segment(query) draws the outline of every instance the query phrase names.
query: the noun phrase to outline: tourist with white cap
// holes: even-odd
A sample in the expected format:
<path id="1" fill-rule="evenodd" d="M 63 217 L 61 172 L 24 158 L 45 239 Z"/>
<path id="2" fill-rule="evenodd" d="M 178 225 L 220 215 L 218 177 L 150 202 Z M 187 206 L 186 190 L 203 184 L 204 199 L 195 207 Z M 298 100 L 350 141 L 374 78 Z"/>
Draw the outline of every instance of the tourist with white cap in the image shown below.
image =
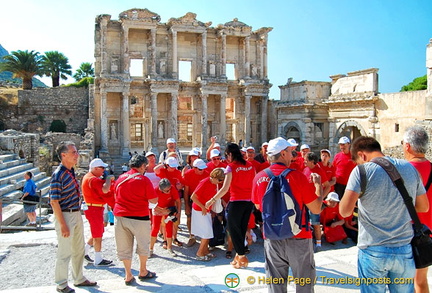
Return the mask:
<path id="1" fill-rule="evenodd" d="M 183 164 L 183 160 L 182 156 L 180 152 L 177 148 L 176 140 L 173 138 L 168 138 L 166 142 L 167 148 L 167 149 L 163 151 L 160 155 L 159 159 L 159 163 L 163 163 L 169 157 L 169 153 L 172 152 L 173 152 L 177 153 L 177 157 L 179 165 L 180 166 L 184 165 Z"/>
<path id="2" fill-rule="evenodd" d="M 329 230 L 337 228 L 337 233 L 341 238 L 343 237 L 342 241 L 345 245 L 347 242 L 347 238 L 343 226 L 345 222 L 344 218 L 340 215 L 339 210 L 339 202 L 340 202 L 338 194 L 334 192 L 330 192 L 327 196 L 323 204 L 324 207 L 320 215 L 320 221 L 324 228 L 324 233 L 330 233 Z M 331 244 L 335 244 L 328 238 L 326 238 L 326 241 Z M 336 226 L 341 226 L 341 228 Z"/>
<path id="3" fill-rule="evenodd" d="M 248 161 L 254 166 L 255 170 L 256 173 L 262 170 L 261 165 L 262 164 L 255 160 L 255 150 L 253 146 L 250 146 L 246 148 L 246 160 Z"/>
<path id="4" fill-rule="evenodd" d="M 88 208 L 84 213 L 90 225 L 91 237 L 87 242 L 85 246 L 85 259 L 89 262 L 94 262 L 94 265 L 99 266 L 108 266 L 112 264 L 111 260 L 103 259 L 101 251 L 102 245 L 102 239 L 104 231 L 104 215 L 105 204 L 108 203 L 113 206 L 114 194 L 110 192 L 111 182 L 115 179 L 113 175 L 109 175 L 102 179 L 103 175 L 108 164 L 104 163 L 101 158 L 94 158 L 89 165 L 89 172 L 83 177 L 81 186 L 84 200 Z M 90 258 L 89 251 L 91 246 L 93 246 L 95 251 L 94 260 Z"/>
<path id="5" fill-rule="evenodd" d="M 210 153 L 210 160 L 207 164 L 208 169 L 208 172 L 210 172 L 216 168 L 224 168 L 228 165 L 226 163 L 222 161 L 222 159 L 220 151 L 216 149 L 212 149 Z"/>
<path id="6" fill-rule="evenodd" d="M 336 169 L 336 183 L 334 187 L 335 192 L 339 195 L 340 199 L 343 197 L 348 180 L 352 170 L 355 168 L 356 164 L 351 158 L 350 147 L 350 140 L 347 136 L 343 136 L 339 139 L 338 143 L 340 150 L 340 152 L 336 154 L 334 158 L 333 163 Z"/>
<path id="7" fill-rule="evenodd" d="M 321 168 L 325 171 L 328 181 L 330 188 L 329 192 L 330 191 L 334 191 L 334 186 L 336 182 L 336 178 L 335 171 L 336 170 L 335 166 L 331 163 L 330 158 L 331 160 L 331 151 L 327 149 L 322 149 L 321 151 L 320 149 L 320 154 L 321 162 L 318 163 Z M 326 196 L 326 194 L 323 195 Z"/>
<path id="8" fill-rule="evenodd" d="M 146 152 L 145 157 L 147 158 L 148 162 L 144 176 L 150 179 L 154 188 L 158 187 L 158 186 L 160 179 L 156 174 L 154 171 L 154 169 L 156 165 L 156 156 L 153 152 L 149 151 L 150 152 Z"/>
<path id="9" fill-rule="evenodd" d="M 201 180 L 205 179 L 209 177 L 209 173 L 207 171 L 207 166 L 205 162 L 201 159 L 196 159 L 193 163 L 193 169 L 189 170 L 185 173 L 183 177 L 184 185 L 184 191 L 183 193 L 184 197 L 185 209 L 185 213 L 187 217 L 187 225 L 189 233 L 189 238 L 187 246 L 192 246 L 196 241 L 194 236 L 191 232 L 191 213 L 192 201 L 190 197 L 195 190 Z"/>
<path id="10" fill-rule="evenodd" d="M 189 152 L 186 158 L 186 164 L 183 168 L 182 171 L 182 175 L 183 177 L 187 170 L 193 169 L 193 162 L 200 157 L 200 155 L 199 148 L 192 148 Z"/>
<path id="11" fill-rule="evenodd" d="M 294 278 L 305 280 L 312 280 L 312 282 L 304 284 L 296 283 L 296 292 L 313 292 L 314 282 L 316 274 L 313 249 L 311 228 L 306 220 L 305 212 L 302 212 L 303 225 L 301 232 L 292 238 L 277 240 L 264 239 L 264 244 L 265 264 L 266 276 L 270 278 L 281 278 L 287 281 L 290 266 Z M 316 191 L 322 189 L 320 176 L 314 173 L 312 174 L 312 178 L 315 188 L 310 185 L 305 175 L 296 170 L 292 170 L 286 177 L 294 196 L 302 211 L 305 204 L 312 213 L 317 213 L 321 212 L 322 197 L 317 197 Z M 282 137 L 278 137 L 269 141 L 267 152 L 268 158 L 271 164 L 270 169 L 275 176 L 280 175 L 291 164 L 292 152 L 296 146 L 292 144 Z M 262 210 L 262 200 L 267 188 L 269 181 L 269 177 L 265 171 L 260 171 L 253 180 L 252 201 L 258 209 Z M 268 285 L 269 292 L 287 292 L 287 282 L 271 282 Z"/>
<path id="12" fill-rule="evenodd" d="M 210 159 L 210 154 L 211 150 L 216 149 L 220 151 L 221 151 L 221 149 L 220 145 L 217 141 L 217 136 L 212 136 L 210 139 L 211 143 L 209 147 L 206 152 L 206 160 L 209 161 Z"/>

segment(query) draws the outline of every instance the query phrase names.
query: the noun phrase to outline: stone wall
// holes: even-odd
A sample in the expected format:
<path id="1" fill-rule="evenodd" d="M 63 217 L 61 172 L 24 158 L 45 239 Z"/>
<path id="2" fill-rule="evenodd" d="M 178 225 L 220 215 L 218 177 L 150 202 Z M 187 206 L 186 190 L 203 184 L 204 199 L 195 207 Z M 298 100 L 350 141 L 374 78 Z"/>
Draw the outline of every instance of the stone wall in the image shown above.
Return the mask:
<path id="1" fill-rule="evenodd" d="M 18 91 L 18 104 L 16 114 L 8 117 L 6 124 L 7 128 L 17 129 L 26 132 L 32 132 L 43 133 L 48 132 L 53 120 L 63 120 L 66 125 L 66 131 L 69 132 L 84 134 L 84 130 L 87 126 L 87 120 L 89 117 L 89 92 L 87 88 L 59 87 L 57 88 L 22 90 Z"/>
<path id="2" fill-rule="evenodd" d="M 39 160 L 39 135 L 37 134 L 24 133 L 14 130 L 10 129 L 0 133 L 0 153 L 13 153 L 18 154 L 20 158 L 25 158 L 28 162 L 32 162 L 36 166 L 38 166 Z"/>

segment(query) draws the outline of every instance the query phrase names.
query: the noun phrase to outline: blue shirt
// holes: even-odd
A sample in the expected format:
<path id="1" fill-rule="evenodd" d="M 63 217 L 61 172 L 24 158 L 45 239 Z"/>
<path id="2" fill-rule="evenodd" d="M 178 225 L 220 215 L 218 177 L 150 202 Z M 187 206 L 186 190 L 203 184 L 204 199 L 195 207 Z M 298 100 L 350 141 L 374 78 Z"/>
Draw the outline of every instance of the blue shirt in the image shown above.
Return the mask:
<path id="1" fill-rule="evenodd" d="M 23 188 L 23 192 L 24 194 L 27 193 L 31 196 L 36 195 L 36 191 L 37 187 L 33 180 L 31 179 L 27 179 L 25 183 Z"/>
<path id="2" fill-rule="evenodd" d="M 69 209 L 80 209 L 80 194 L 79 185 L 75 177 L 74 169 L 69 170 L 64 166 L 61 163 L 54 172 L 51 179 L 50 186 L 50 191 L 49 195 L 51 200 L 58 200 L 62 210 Z"/>

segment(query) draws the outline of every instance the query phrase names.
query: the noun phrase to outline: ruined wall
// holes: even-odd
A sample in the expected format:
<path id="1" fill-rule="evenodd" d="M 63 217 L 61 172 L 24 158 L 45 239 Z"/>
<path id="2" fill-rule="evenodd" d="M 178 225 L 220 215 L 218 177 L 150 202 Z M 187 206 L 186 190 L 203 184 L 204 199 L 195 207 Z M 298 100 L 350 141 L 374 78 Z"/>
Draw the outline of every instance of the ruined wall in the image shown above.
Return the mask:
<path id="1" fill-rule="evenodd" d="M 89 117 L 89 98 L 88 89 L 84 88 L 64 87 L 57 87 L 59 88 L 20 90 L 18 93 L 18 100 L 17 113 L 8 119 L 7 124 L 7 128 L 11 128 L 28 132 L 44 133 L 48 131 L 53 120 L 63 120 L 66 125 L 66 131 L 69 132 L 84 134 L 84 130 L 87 126 L 87 120 Z"/>
<path id="2" fill-rule="evenodd" d="M 0 133 L 0 153 L 13 153 L 18 154 L 20 158 L 25 158 L 28 162 L 32 162 L 37 167 L 39 160 L 39 151 L 38 153 L 39 145 L 39 135 L 37 134 L 24 133 L 14 130 L 10 129 Z"/>

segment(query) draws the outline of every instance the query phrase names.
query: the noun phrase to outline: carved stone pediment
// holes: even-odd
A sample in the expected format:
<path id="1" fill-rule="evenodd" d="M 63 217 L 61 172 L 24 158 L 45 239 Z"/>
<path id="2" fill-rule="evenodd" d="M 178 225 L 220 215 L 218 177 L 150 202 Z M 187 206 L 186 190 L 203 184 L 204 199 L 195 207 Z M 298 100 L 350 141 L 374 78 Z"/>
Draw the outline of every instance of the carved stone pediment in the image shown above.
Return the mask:
<path id="1" fill-rule="evenodd" d="M 177 25 L 199 27 L 197 26 L 204 27 L 208 27 L 213 23 L 211 22 L 204 23 L 202 22 L 197 20 L 196 18 L 196 14 L 191 12 L 188 12 L 183 16 L 179 18 L 170 18 L 167 24 L 170 26 L 175 26 Z"/>
<path id="2" fill-rule="evenodd" d="M 155 23 L 160 22 L 160 15 L 157 14 L 147 9 L 131 9 L 123 12 L 119 14 L 119 19 L 122 20 L 135 20 L 144 22 Z"/>
<path id="3" fill-rule="evenodd" d="M 220 24 L 218 25 L 218 29 L 220 30 L 224 30 L 226 34 L 242 33 L 243 34 L 250 34 L 252 30 L 252 27 L 240 21 L 239 22 L 237 18 L 234 18 L 233 20 L 224 24 L 225 25 Z"/>

